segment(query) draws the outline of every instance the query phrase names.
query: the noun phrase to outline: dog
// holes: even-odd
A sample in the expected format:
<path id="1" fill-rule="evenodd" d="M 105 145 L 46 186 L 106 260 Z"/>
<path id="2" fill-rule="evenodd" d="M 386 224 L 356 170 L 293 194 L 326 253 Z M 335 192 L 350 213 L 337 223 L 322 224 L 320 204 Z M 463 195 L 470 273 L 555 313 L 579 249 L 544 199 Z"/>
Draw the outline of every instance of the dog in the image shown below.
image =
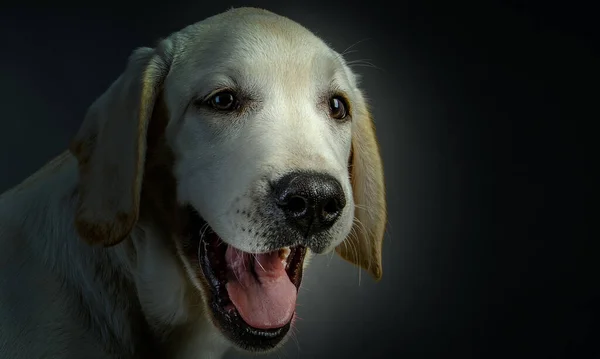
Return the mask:
<path id="1" fill-rule="evenodd" d="M 270 352 L 283 345 L 294 322 L 297 293 L 309 257 L 334 251 L 378 280 L 382 277 L 382 243 L 387 219 L 383 168 L 372 118 L 356 76 L 341 56 L 310 31 L 290 19 L 262 9 L 235 8 L 203 20 L 160 40 L 154 48 L 144 47 L 133 51 L 123 73 L 90 107 L 69 148 L 23 182 L 0 196 L 0 359 L 220 358 L 231 348 L 253 352 Z"/>

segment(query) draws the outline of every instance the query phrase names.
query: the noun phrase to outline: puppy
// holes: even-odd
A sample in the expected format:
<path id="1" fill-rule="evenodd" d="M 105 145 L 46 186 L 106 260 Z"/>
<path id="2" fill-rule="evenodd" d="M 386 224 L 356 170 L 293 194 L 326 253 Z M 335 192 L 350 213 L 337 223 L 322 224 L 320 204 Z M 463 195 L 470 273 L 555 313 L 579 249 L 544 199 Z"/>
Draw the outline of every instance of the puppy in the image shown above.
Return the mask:
<path id="1" fill-rule="evenodd" d="M 373 123 L 356 77 L 339 54 L 301 25 L 265 10 L 239 7 L 207 19 L 162 39 L 155 48 L 140 48 L 133 52 L 123 73 L 91 106 L 67 153 L 63 153 L 21 184 L 0 196 L 0 359 L 73 358 L 217 358 L 232 348 L 264 353 L 283 344 L 294 321 L 297 293 L 310 255 L 334 251 L 379 279 L 382 275 L 381 250 L 386 218 L 383 171 Z"/>

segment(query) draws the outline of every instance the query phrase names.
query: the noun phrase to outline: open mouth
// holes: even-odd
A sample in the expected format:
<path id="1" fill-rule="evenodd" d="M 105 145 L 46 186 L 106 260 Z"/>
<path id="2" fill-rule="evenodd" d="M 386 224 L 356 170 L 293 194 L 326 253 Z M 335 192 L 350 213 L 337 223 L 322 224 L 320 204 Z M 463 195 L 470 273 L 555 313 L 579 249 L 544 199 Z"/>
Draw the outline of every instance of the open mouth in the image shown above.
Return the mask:
<path id="1" fill-rule="evenodd" d="M 211 296 L 209 301 L 216 324 L 227 337 L 243 349 L 254 351 L 268 350 L 277 346 L 289 331 L 295 311 L 297 294 L 302 278 L 302 271 L 306 248 L 302 246 L 281 248 L 267 253 L 250 253 L 244 252 L 227 244 L 207 225 L 205 221 L 192 210 L 193 231 L 192 240 L 197 246 L 197 258 Z"/>

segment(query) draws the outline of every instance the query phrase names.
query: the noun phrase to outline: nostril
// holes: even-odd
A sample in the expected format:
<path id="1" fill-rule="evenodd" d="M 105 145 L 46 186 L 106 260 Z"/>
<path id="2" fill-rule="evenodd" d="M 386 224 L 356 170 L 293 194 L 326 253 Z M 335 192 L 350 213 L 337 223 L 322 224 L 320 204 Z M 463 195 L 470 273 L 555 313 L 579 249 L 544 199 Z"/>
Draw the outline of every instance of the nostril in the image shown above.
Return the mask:
<path id="1" fill-rule="evenodd" d="M 323 214 L 326 216 L 330 215 L 334 215 L 338 213 L 340 208 L 338 200 L 334 198 L 332 198 L 327 201 L 323 207 Z"/>
<path id="2" fill-rule="evenodd" d="M 295 215 L 301 215 L 305 213 L 307 209 L 308 205 L 307 200 L 304 198 L 300 196 L 292 196 L 287 202 L 285 206 L 286 210 Z"/>

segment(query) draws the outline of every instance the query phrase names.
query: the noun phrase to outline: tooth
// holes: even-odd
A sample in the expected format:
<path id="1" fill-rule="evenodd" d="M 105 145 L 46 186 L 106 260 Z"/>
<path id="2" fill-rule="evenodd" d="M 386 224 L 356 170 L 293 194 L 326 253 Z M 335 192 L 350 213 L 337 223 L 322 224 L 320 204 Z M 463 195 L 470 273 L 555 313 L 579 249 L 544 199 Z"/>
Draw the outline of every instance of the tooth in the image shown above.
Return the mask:
<path id="1" fill-rule="evenodd" d="M 289 247 L 286 247 L 279 250 L 279 256 L 283 264 L 285 264 L 287 263 L 287 259 L 291 251 Z"/>

